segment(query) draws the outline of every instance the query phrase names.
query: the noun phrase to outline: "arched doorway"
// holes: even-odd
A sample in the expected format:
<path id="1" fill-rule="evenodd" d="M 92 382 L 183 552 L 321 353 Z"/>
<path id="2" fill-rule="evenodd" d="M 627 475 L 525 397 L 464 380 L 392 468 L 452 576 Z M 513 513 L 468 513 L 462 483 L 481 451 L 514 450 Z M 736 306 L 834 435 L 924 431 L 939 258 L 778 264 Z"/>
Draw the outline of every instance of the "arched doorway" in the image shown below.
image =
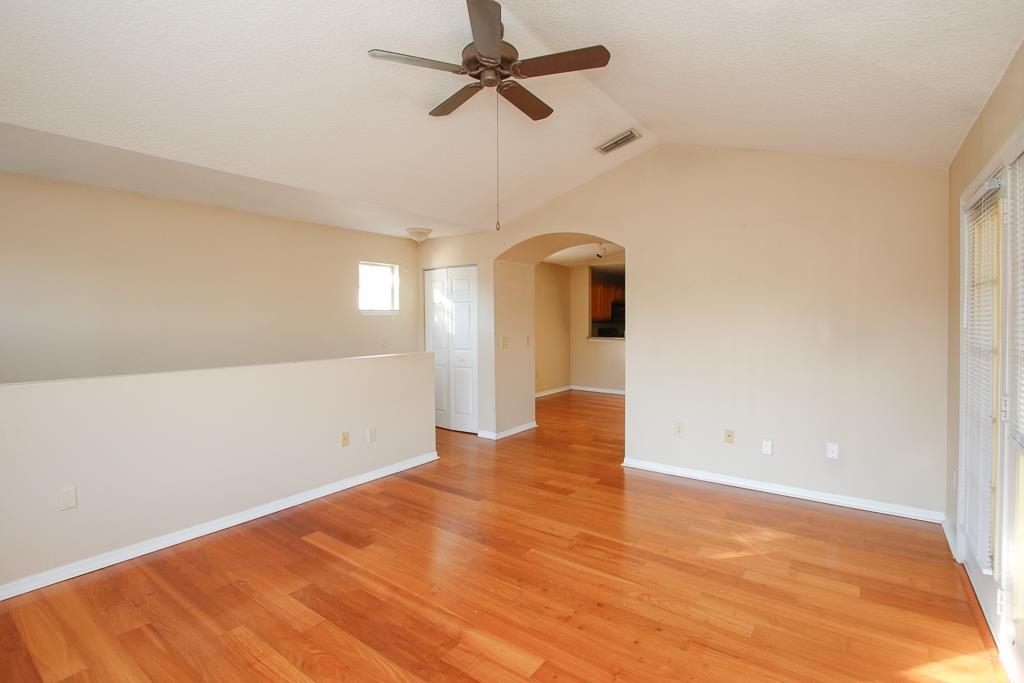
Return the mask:
<path id="1" fill-rule="evenodd" d="M 494 259 L 494 374 L 496 423 L 499 427 L 494 437 L 501 438 L 544 424 L 545 412 L 552 422 L 557 414 L 563 419 L 578 411 L 615 416 L 620 425 L 612 432 L 621 435 L 625 395 L 625 249 L 615 242 L 587 233 L 550 233 L 529 238 L 505 250 Z"/>

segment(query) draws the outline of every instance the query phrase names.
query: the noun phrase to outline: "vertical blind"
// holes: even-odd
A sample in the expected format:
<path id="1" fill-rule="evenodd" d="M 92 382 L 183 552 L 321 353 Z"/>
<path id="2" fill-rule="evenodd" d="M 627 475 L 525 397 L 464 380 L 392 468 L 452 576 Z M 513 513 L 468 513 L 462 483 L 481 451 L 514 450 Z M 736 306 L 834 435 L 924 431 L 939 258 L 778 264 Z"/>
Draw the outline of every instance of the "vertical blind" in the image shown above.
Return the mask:
<path id="1" fill-rule="evenodd" d="M 997 191 L 987 194 L 968 210 L 967 247 L 967 279 L 969 283 L 965 332 L 965 471 L 966 532 L 969 549 L 983 570 L 991 572 L 993 557 L 993 470 L 996 460 L 999 397 L 998 376 L 999 238 L 999 205 Z"/>

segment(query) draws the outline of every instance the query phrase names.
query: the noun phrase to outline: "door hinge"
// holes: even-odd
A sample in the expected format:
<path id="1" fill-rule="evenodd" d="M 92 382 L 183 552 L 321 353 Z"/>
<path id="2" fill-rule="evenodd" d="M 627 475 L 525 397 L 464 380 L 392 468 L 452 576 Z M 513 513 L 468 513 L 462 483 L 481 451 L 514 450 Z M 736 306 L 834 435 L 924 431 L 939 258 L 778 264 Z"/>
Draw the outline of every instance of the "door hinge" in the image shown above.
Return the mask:
<path id="1" fill-rule="evenodd" d="M 1003 614 L 1005 606 L 1005 595 L 1006 591 L 1003 589 L 997 589 L 996 596 L 996 611 L 997 615 L 1001 616 Z"/>
<path id="2" fill-rule="evenodd" d="M 1001 422 L 1007 422 L 1009 418 L 1009 414 L 1010 400 L 1008 396 L 1002 396 L 1000 403 L 1000 418 Z"/>

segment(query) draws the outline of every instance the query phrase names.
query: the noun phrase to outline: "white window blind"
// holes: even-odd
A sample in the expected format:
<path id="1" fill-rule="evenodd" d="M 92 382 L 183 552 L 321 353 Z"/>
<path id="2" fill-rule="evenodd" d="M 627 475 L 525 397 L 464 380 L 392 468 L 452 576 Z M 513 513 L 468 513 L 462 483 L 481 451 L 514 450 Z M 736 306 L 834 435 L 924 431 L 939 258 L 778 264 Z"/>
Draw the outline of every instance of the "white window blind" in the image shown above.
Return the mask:
<path id="1" fill-rule="evenodd" d="M 1011 327 L 1010 386 L 1007 391 L 1013 398 L 1012 422 L 1010 432 L 1019 443 L 1024 447 L 1024 156 L 1020 156 L 1012 165 L 1010 171 L 1010 193 L 1007 199 L 1009 203 L 1010 257 L 1009 262 L 1010 290 L 1010 322 Z"/>
<path id="2" fill-rule="evenodd" d="M 999 245 L 999 204 L 997 191 L 983 196 L 967 213 L 967 313 L 965 323 L 965 462 L 966 534 L 970 550 L 984 571 L 991 571 L 993 555 L 993 470 L 996 459 L 999 396 L 997 371 L 998 367 Z"/>
<path id="3" fill-rule="evenodd" d="M 358 306 L 361 311 L 399 311 L 399 282 L 398 265 L 360 262 L 359 267 L 359 277 Z"/>

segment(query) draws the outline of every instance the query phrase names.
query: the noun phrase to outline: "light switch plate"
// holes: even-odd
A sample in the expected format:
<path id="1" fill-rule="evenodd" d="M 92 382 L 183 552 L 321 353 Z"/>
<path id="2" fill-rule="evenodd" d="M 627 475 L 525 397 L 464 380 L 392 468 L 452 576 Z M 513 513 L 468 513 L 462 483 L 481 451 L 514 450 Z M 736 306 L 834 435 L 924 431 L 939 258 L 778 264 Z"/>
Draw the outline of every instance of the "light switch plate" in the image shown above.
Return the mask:
<path id="1" fill-rule="evenodd" d="M 829 459 L 839 459 L 839 444 L 830 442 L 827 444 L 827 448 L 826 457 Z"/>

